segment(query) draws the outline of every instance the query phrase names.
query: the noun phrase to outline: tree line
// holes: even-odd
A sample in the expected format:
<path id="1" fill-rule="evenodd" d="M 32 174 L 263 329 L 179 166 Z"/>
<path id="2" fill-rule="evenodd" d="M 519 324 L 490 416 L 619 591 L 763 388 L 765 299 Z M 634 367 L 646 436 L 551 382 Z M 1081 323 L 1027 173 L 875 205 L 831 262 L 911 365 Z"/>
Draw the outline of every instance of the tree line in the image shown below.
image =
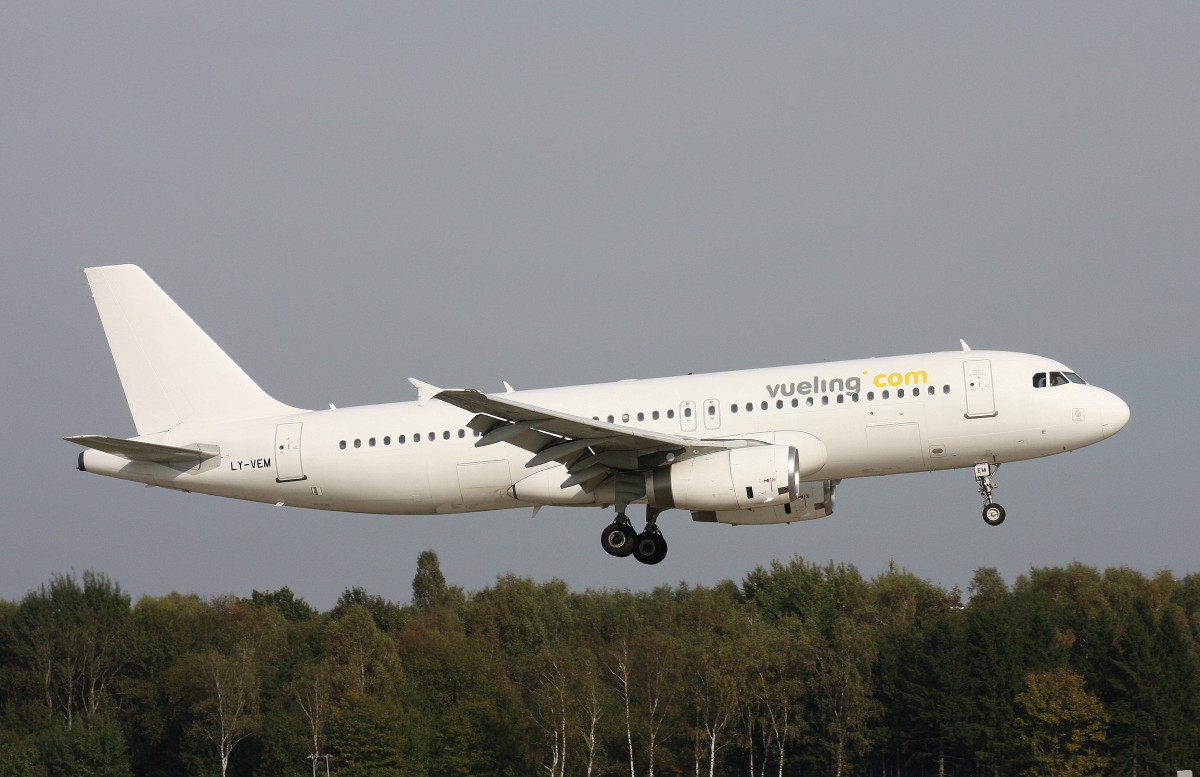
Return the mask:
<path id="1" fill-rule="evenodd" d="M 1125 568 L 1035 568 L 1009 586 L 994 569 L 979 569 L 965 597 L 895 568 L 867 580 L 852 566 L 794 560 L 754 569 L 740 583 L 575 592 L 559 581 L 541 583 L 509 575 L 472 594 L 446 582 L 432 550 L 420 556 L 410 604 L 397 604 L 355 587 L 344 592 L 329 612 L 318 612 L 287 589 L 205 599 L 192 595 L 132 598 L 104 574 L 58 575 L 17 602 L 0 602 L 0 775 L 291 775 L 574 775 L 909 776 L 1170 775 L 1200 765 L 1200 576 L 1147 575 Z"/>

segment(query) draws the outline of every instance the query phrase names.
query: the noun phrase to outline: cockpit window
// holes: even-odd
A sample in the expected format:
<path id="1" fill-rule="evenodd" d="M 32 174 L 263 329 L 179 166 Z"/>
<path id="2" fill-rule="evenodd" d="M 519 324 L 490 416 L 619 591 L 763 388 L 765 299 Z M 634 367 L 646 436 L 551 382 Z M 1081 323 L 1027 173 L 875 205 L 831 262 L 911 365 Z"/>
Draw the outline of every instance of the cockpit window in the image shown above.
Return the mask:
<path id="1" fill-rule="evenodd" d="M 1067 371 L 1057 371 L 1048 373 L 1042 372 L 1034 374 L 1032 381 L 1034 388 L 1043 388 L 1049 386 L 1062 386 L 1071 383 L 1086 385 L 1085 381 L 1075 373 Z"/>

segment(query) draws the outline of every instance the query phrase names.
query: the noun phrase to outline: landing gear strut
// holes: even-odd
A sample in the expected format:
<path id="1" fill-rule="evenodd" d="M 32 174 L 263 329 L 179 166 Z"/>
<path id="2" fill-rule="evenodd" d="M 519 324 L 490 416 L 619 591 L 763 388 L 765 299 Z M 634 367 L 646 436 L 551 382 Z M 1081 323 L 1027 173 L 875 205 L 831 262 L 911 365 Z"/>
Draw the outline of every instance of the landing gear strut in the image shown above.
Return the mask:
<path id="1" fill-rule="evenodd" d="M 975 464 L 975 477 L 979 488 L 979 492 L 985 503 L 982 513 L 984 521 L 991 526 L 997 526 L 1003 523 L 1006 517 L 1004 508 L 993 501 L 993 492 L 998 486 L 990 476 L 999 470 L 999 465 L 985 464 Z"/>

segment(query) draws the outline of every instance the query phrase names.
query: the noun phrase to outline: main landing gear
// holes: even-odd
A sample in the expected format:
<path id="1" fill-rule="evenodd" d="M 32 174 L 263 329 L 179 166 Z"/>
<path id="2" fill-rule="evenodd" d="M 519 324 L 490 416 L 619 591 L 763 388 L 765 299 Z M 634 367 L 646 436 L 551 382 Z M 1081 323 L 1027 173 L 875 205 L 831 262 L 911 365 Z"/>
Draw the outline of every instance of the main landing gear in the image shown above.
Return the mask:
<path id="1" fill-rule="evenodd" d="M 625 557 L 631 555 L 640 562 L 646 564 L 659 564 L 667 555 L 667 544 L 656 523 L 657 516 L 661 513 L 662 509 L 648 507 L 646 527 L 642 533 L 636 533 L 629 519 L 623 511 L 619 511 L 614 522 L 604 528 L 601 539 L 602 546 L 608 554 L 618 557 Z"/>
<path id="2" fill-rule="evenodd" d="M 990 477 L 999 469 L 999 465 L 985 464 L 975 464 L 975 477 L 979 488 L 979 492 L 985 503 L 982 513 L 984 521 L 990 526 L 997 526 L 1003 523 L 1006 516 L 1004 508 L 993 501 L 993 492 L 998 486 Z"/>

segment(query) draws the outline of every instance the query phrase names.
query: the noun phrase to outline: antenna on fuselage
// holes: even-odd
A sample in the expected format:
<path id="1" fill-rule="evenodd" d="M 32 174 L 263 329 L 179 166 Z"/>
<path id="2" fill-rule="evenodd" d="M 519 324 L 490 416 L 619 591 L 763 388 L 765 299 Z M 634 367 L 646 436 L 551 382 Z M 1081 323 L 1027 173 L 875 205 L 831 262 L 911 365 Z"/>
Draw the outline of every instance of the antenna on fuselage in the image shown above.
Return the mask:
<path id="1" fill-rule="evenodd" d="M 968 352 L 972 350 L 970 346 L 966 342 L 965 340 L 960 338 L 960 343 L 963 351 Z"/>

